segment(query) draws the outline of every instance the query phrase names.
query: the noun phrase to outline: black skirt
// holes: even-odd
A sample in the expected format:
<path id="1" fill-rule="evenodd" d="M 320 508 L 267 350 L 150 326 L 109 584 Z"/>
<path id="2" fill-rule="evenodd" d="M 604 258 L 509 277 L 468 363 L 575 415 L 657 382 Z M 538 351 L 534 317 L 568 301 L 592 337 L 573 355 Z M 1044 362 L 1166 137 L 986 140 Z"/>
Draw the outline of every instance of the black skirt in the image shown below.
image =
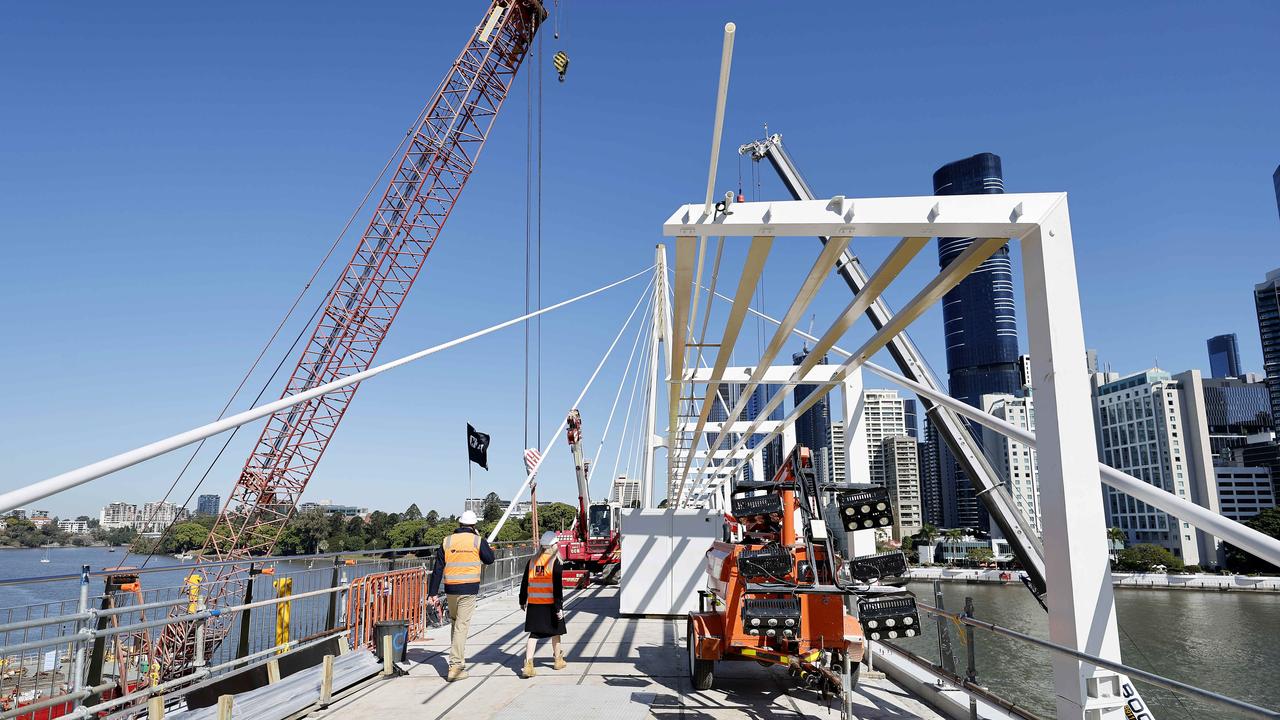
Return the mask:
<path id="1" fill-rule="evenodd" d="M 525 630 L 535 639 L 544 639 L 565 634 L 566 627 L 562 617 L 555 612 L 555 604 L 526 604 L 526 615 Z"/>

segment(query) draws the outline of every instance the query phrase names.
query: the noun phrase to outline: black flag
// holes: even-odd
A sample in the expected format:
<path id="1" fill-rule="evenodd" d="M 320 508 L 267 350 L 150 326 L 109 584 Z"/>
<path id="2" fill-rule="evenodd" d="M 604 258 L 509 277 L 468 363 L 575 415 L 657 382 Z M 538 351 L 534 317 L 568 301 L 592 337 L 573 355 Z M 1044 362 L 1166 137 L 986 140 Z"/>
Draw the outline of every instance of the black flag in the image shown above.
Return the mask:
<path id="1" fill-rule="evenodd" d="M 468 423 L 467 426 L 467 437 L 469 460 L 475 463 L 487 471 L 487 451 L 490 441 L 490 435 L 478 432 Z"/>

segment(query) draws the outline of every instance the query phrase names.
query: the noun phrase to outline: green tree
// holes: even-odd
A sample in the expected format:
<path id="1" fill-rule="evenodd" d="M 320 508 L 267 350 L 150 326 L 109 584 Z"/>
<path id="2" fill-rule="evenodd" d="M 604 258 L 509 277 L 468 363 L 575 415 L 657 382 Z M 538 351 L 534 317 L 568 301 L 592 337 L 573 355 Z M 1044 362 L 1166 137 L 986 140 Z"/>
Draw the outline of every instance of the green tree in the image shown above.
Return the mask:
<path id="1" fill-rule="evenodd" d="M 424 519 L 400 521 L 387 534 L 392 548 L 402 548 L 418 546 L 424 544 L 422 540 L 429 528 Z"/>
<path id="2" fill-rule="evenodd" d="M 401 522 L 422 520 L 423 516 L 418 506 L 413 502 L 402 515 Z"/>
<path id="3" fill-rule="evenodd" d="M 1225 547 L 1227 567 L 1234 572 L 1245 573 L 1260 573 L 1271 574 L 1280 573 L 1280 567 L 1268 563 L 1247 552 L 1227 543 Z M 1250 519 L 1246 520 L 1243 524 L 1273 538 L 1280 539 L 1280 509 L 1270 508 L 1262 511 Z"/>
<path id="4" fill-rule="evenodd" d="M 966 558 L 975 564 L 982 565 L 989 563 L 994 559 L 994 554 L 990 547 L 977 547 L 968 549 L 966 553 Z"/>
<path id="5" fill-rule="evenodd" d="M 578 508 L 568 504 L 559 502 L 555 502 L 539 506 L 539 522 L 541 531 L 552 530 L 568 530 L 573 524 L 578 515 Z M 531 516 L 527 516 L 524 521 L 527 528 L 531 529 Z"/>
<path id="6" fill-rule="evenodd" d="M 1127 548 L 1118 554 L 1117 567 L 1122 570 L 1151 571 L 1156 565 L 1162 565 L 1169 570 L 1181 570 L 1184 563 L 1167 549 L 1157 545 L 1143 543 Z"/>
<path id="7" fill-rule="evenodd" d="M 203 547 L 207 538 L 209 531 L 204 525 L 198 522 L 184 522 L 173 527 L 169 532 L 161 552 L 182 552 Z"/>
<path id="8" fill-rule="evenodd" d="M 499 496 L 494 492 L 490 492 L 484 497 L 482 508 L 482 520 L 488 522 L 498 520 L 502 515 L 505 509 Z"/>
<path id="9" fill-rule="evenodd" d="M 435 526 L 424 533 L 421 544 L 429 546 L 439 545 L 447 535 L 451 534 L 458 526 L 457 521 L 446 521 Z"/>
<path id="10" fill-rule="evenodd" d="M 324 551 L 328 546 L 328 542 L 330 535 L 330 522 L 326 512 L 320 508 L 314 508 L 305 512 L 296 514 L 286 527 L 294 532 L 290 545 L 296 552 L 286 554 L 313 554 Z"/>
<path id="11" fill-rule="evenodd" d="M 916 533 L 915 537 L 917 541 L 927 545 L 933 543 L 938 534 L 938 528 L 930 523 L 924 523 L 920 531 Z"/>
<path id="12" fill-rule="evenodd" d="M 426 515 L 424 519 L 427 521 L 428 525 L 433 527 L 439 523 L 441 519 L 440 514 L 435 510 L 431 510 Z"/>

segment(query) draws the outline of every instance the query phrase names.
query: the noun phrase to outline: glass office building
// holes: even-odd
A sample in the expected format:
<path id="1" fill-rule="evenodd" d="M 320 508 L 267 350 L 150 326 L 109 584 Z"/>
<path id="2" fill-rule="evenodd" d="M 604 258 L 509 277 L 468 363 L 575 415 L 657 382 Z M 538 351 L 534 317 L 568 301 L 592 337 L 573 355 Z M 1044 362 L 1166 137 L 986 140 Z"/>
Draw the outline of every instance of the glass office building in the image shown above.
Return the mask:
<path id="1" fill-rule="evenodd" d="M 1262 349 L 1266 382 L 1269 391 L 1273 417 L 1280 417 L 1280 269 L 1269 271 L 1264 282 L 1255 286 L 1255 303 Z"/>
<path id="2" fill-rule="evenodd" d="M 980 407 L 982 396 L 990 394 L 1022 395 L 1018 369 L 1018 336 L 1012 270 L 1009 250 L 1006 245 L 985 261 L 964 280 L 944 296 L 942 305 L 950 395 L 975 407 Z M 999 194 L 1004 192 L 1001 161 L 996 154 L 983 153 L 942 166 L 933 175 L 934 195 Z M 941 461 L 944 521 L 946 526 L 990 529 L 989 517 L 974 495 L 972 484 L 944 447 Z M 944 268 L 973 243 L 974 238 L 938 238 L 939 267 Z"/>
<path id="3" fill-rule="evenodd" d="M 1237 338 L 1236 334 L 1232 333 L 1212 337 L 1207 342 L 1207 347 L 1210 363 L 1211 378 L 1237 378 L 1242 377 Z"/>

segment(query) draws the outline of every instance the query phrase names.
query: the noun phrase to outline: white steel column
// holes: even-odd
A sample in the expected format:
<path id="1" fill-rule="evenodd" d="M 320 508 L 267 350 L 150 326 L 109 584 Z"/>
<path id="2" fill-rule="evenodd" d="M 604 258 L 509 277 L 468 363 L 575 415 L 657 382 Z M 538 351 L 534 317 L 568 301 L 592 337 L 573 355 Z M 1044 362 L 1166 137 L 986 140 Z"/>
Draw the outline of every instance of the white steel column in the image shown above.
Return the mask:
<path id="1" fill-rule="evenodd" d="M 1117 662 L 1121 660 L 1107 545 L 1103 498 L 1096 456 L 1096 443 L 1075 264 L 1066 196 L 1022 240 L 1024 276 L 1030 352 L 1035 364 L 1037 447 L 1044 530 L 1046 571 L 1048 578 L 1049 633 L 1051 641 Z M 1118 675 L 1056 653 L 1052 658 L 1058 719 L 1095 720 L 1124 717 Z"/>
<path id="2" fill-rule="evenodd" d="M 865 483 L 869 481 L 869 457 L 866 436 L 866 429 L 863 421 L 864 407 L 862 368 L 857 368 L 845 377 L 842 382 L 844 417 L 844 448 L 846 472 L 845 482 Z"/>
<path id="3" fill-rule="evenodd" d="M 662 446 L 662 437 L 659 433 L 659 425 L 656 401 L 661 387 L 661 375 L 659 371 L 659 345 L 668 339 L 670 324 L 667 318 L 667 288 L 666 283 L 667 271 L 665 245 L 658 244 L 655 251 L 655 273 L 652 325 L 652 339 L 650 345 L 649 364 L 651 373 L 647 398 L 647 415 L 642 429 L 645 439 L 645 445 L 642 449 L 641 496 L 641 507 L 647 509 L 654 508 L 654 473 L 657 448 Z M 668 358 L 667 365 L 669 370 L 671 363 Z"/>

